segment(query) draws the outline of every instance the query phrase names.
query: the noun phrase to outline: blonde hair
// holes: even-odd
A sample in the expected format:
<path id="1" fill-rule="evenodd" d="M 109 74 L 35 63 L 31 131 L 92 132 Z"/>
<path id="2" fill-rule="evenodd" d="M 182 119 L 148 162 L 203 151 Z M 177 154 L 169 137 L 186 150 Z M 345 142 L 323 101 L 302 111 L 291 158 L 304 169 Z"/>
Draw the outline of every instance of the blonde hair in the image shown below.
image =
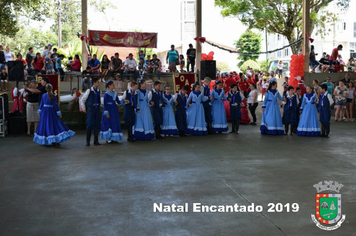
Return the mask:
<path id="1" fill-rule="evenodd" d="M 51 84 L 47 84 L 45 88 L 46 88 L 48 98 L 52 101 L 50 102 L 55 102 L 54 97 L 52 90 L 52 85 Z"/>
<path id="2" fill-rule="evenodd" d="M 211 78 L 209 77 L 205 77 L 204 80 L 211 81 Z"/>

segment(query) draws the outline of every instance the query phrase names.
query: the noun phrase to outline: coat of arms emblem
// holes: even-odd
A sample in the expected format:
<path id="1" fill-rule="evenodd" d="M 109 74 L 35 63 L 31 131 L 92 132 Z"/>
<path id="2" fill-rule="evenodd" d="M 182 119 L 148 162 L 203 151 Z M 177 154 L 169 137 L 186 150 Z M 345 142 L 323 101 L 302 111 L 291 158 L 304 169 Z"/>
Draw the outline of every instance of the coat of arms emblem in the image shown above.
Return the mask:
<path id="1" fill-rule="evenodd" d="M 312 214 L 311 217 L 316 226 L 324 230 L 330 231 L 339 228 L 344 221 L 347 215 L 342 215 L 341 210 L 341 198 L 340 189 L 344 186 L 336 181 L 324 181 L 314 185 L 313 186 L 317 189 L 315 205 L 316 203 L 316 215 Z"/>

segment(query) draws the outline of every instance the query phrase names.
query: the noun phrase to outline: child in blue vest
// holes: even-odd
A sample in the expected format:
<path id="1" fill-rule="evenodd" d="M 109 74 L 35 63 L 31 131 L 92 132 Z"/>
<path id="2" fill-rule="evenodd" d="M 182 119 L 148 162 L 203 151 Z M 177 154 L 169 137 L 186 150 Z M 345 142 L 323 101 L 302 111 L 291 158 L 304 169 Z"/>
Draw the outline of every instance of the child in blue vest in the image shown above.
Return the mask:
<path id="1" fill-rule="evenodd" d="M 100 99 L 101 99 L 99 87 L 100 83 L 99 84 L 98 78 L 93 78 L 92 81 L 93 86 L 89 89 L 86 90 L 81 101 L 81 105 L 83 112 L 87 113 L 86 130 L 87 130 L 86 141 L 86 146 L 90 146 L 90 141 L 92 129 L 94 132 L 94 145 L 101 145 L 98 141 L 99 134 L 101 127 L 101 123 L 100 106 L 101 102 Z M 87 105 L 88 109 L 88 111 L 86 111 L 85 103 Z"/>
<path id="2" fill-rule="evenodd" d="M 299 102 L 299 100 L 295 94 L 294 91 L 294 87 L 292 86 L 288 86 L 287 90 L 284 96 L 284 104 L 285 102 L 284 108 L 282 121 L 285 127 L 285 135 L 287 135 L 289 131 L 289 126 L 291 126 L 291 130 L 290 135 L 296 134 L 297 125 L 298 125 L 297 113 L 299 110 L 298 106 Z"/>
<path id="3" fill-rule="evenodd" d="M 212 108 L 210 98 L 211 98 L 210 93 L 210 87 L 209 87 L 211 80 L 209 77 L 205 77 L 204 79 L 204 83 L 201 87 L 200 90 L 204 97 L 208 98 L 208 99 L 202 102 L 204 109 L 205 119 L 207 127 L 208 134 L 213 134 L 212 127 Z"/>
<path id="4" fill-rule="evenodd" d="M 334 102 L 331 93 L 330 95 L 327 91 L 328 88 L 326 84 L 323 84 L 319 87 L 321 87 L 321 91 L 322 93 L 320 97 L 319 104 L 319 108 L 320 118 L 321 128 L 322 132 L 321 137 L 329 138 L 330 129 L 331 109 L 330 107 L 332 106 Z"/>
<path id="5" fill-rule="evenodd" d="M 242 116 L 241 109 L 240 105 L 242 101 L 243 101 L 245 97 L 244 96 L 239 90 L 236 84 L 232 84 L 229 91 L 227 99 L 228 99 L 230 106 L 230 117 L 232 124 L 232 129 L 230 133 L 234 133 L 238 134 L 239 128 L 239 123 L 241 119 Z"/>
<path id="6" fill-rule="evenodd" d="M 187 97 L 188 87 L 184 85 L 180 92 L 176 95 L 175 100 L 176 111 L 175 116 L 177 127 L 179 131 L 179 136 L 182 137 L 186 137 L 185 131 L 187 128 L 187 123 L 186 108 L 188 96 Z"/>
<path id="7" fill-rule="evenodd" d="M 135 121 L 136 117 L 135 114 L 135 110 L 137 103 L 137 96 L 136 91 L 138 88 L 138 84 L 135 82 L 131 82 L 130 85 L 131 88 L 128 90 L 126 90 L 121 98 L 124 104 L 124 118 L 125 124 L 128 129 L 128 136 L 127 140 L 130 142 L 134 142 L 133 135 L 133 126 L 135 125 Z"/>
<path id="8" fill-rule="evenodd" d="M 148 97 L 150 102 L 152 114 L 154 122 L 154 127 L 155 131 L 156 139 L 162 139 L 160 126 L 162 125 L 163 121 L 163 112 L 162 108 L 163 104 L 163 94 L 161 90 L 160 91 L 161 86 L 161 82 L 155 80 L 154 85 L 154 89 L 149 93 Z"/>

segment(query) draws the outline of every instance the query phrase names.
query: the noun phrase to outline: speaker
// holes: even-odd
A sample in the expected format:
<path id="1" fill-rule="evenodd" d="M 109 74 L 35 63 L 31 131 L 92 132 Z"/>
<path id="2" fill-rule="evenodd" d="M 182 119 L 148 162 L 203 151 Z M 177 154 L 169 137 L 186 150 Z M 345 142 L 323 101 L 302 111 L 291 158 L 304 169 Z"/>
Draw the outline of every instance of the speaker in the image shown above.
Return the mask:
<path id="1" fill-rule="evenodd" d="M 206 77 L 208 77 L 213 80 L 217 79 L 216 78 L 216 61 L 214 60 L 202 60 L 201 63 L 201 80 L 202 80 Z"/>
<path id="2" fill-rule="evenodd" d="M 8 73 L 9 81 L 23 81 L 25 80 L 24 75 L 24 66 L 23 61 L 8 61 L 7 66 L 8 64 Z"/>
<path id="3" fill-rule="evenodd" d="M 3 120 L 8 119 L 9 114 L 8 101 L 8 94 L 6 93 L 2 93 L 4 94 L 0 94 L 0 120 Z"/>
<path id="4" fill-rule="evenodd" d="M 27 132 L 27 128 L 26 117 L 22 116 L 16 116 L 12 117 L 9 117 L 8 128 L 9 134 L 15 134 L 13 135 L 19 134 L 23 134 Z"/>

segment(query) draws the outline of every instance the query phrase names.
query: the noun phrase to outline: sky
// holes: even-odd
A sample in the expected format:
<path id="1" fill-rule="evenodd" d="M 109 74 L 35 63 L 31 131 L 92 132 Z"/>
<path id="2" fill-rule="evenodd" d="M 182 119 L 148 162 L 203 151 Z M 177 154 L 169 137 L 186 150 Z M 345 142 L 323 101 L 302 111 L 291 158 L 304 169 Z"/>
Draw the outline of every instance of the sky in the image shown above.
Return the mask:
<path id="1" fill-rule="evenodd" d="M 169 49 L 171 44 L 178 44 L 179 40 L 180 22 L 180 0 L 153 0 L 149 1 L 145 0 L 112 0 L 111 2 L 118 5 L 116 10 L 108 10 L 106 17 L 109 21 L 109 25 L 104 14 L 97 12 L 90 6 L 88 6 L 88 14 L 89 22 L 88 29 L 93 30 L 109 30 L 109 26 L 111 31 L 128 31 L 139 30 L 143 32 L 158 32 L 158 51 Z M 237 18 L 223 18 L 220 13 L 220 9 L 214 6 L 214 0 L 202 0 L 202 36 L 209 40 L 230 46 L 233 46 L 234 43 L 246 29 Z"/>

